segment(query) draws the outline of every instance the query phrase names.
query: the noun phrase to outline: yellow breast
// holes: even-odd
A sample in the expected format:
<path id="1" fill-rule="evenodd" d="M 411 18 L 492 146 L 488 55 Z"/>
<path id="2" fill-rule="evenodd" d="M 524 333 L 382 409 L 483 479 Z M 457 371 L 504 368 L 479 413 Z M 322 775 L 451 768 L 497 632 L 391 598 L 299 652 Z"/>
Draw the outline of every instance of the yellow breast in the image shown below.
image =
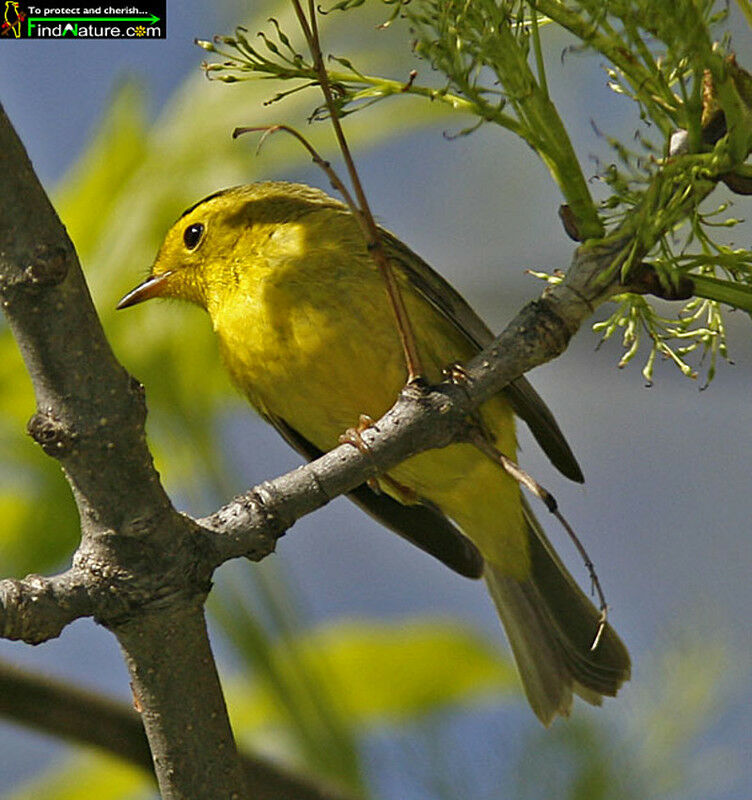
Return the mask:
<path id="1" fill-rule="evenodd" d="M 287 226 L 261 264 L 248 263 L 238 270 L 239 280 L 210 311 L 223 356 L 234 381 L 261 413 L 281 418 L 322 451 L 333 448 L 344 431 L 356 424 L 361 413 L 377 419 L 392 406 L 407 377 L 404 358 L 382 277 L 361 242 L 335 241 L 320 228 L 311 232 L 307 225 L 321 225 L 321 219 Z M 413 457 L 390 472 L 390 476 L 408 489 L 433 502 L 464 527 L 486 556 L 524 549 L 518 487 L 495 466 L 469 446 L 457 445 Z M 429 380 L 438 381 L 443 366 L 472 356 L 474 349 L 464 336 L 404 281 L 405 299 Z M 485 424 L 496 433 L 498 446 L 512 458 L 516 449 L 512 412 L 500 396 L 482 409 Z M 526 568 L 526 556 L 523 552 L 513 560 Z M 393 486 L 384 485 L 385 491 L 397 495 Z M 308 244 L 318 242 L 315 252 Z"/>

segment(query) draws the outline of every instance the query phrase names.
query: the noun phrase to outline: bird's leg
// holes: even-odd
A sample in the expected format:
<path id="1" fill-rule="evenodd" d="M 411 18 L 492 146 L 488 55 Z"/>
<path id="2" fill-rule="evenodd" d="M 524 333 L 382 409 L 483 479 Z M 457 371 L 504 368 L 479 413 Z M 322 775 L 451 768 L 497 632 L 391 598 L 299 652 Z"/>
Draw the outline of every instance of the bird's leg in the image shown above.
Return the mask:
<path id="1" fill-rule="evenodd" d="M 386 475 L 377 478 L 369 478 L 366 483 L 376 494 L 381 494 L 381 483 L 387 484 L 392 489 L 392 493 L 397 496 L 400 502 L 406 505 L 413 505 L 419 502 L 417 493 L 409 487 L 397 481 L 390 476 Z M 374 420 L 366 414 L 360 414 L 358 424 L 355 428 L 348 428 L 339 438 L 339 444 L 350 444 L 366 455 L 372 456 L 369 446 L 361 436 L 364 431 L 375 426 Z"/>
<path id="2" fill-rule="evenodd" d="M 489 430 L 485 427 L 479 414 L 477 411 L 467 416 L 465 426 L 457 434 L 457 440 L 468 442 L 477 446 L 476 439 L 481 439 L 485 442 L 494 443 L 494 438 Z M 460 362 L 453 362 L 442 370 L 443 378 L 456 386 L 466 390 L 470 380 L 470 376 L 465 367 Z M 497 461 L 496 457 L 491 459 Z"/>
<path id="3" fill-rule="evenodd" d="M 370 449 L 368 445 L 362 437 L 363 432 L 369 429 L 375 427 L 375 421 L 369 416 L 365 414 L 361 414 L 356 427 L 347 429 L 344 433 L 339 436 L 338 440 L 340 444 L 350 444 L 355 447 L 362 453 L 367 455 L 371 455 Z"/>
<path id="4" fill-rule="evenodd" d="M 392 491 L 390 493 L 398 499 L 403 505 L 417 505 L 420 501 L 418 494 L 411 488 L 397 481 L 389 475 L 385 475 L 380 478 L 381 482 L 389 486 Z"/>
<path id="5" fill-rule="evenodd" d="M 375 427 L 375 421 L 369 416 L 365 414 L 361 414 L 356 427 L 347 429 L 344 433 L 339 436 L 338 440 L 340 444 L 349 444 L 357 448 L 359 451 L 373 460 L 373 455 L 368 445 L 363 438 L 362 435 L 365 430 Z M 369 478 L 366 482 L 369 487 L 378 494 L 382 493 L 377 478 Z"/>

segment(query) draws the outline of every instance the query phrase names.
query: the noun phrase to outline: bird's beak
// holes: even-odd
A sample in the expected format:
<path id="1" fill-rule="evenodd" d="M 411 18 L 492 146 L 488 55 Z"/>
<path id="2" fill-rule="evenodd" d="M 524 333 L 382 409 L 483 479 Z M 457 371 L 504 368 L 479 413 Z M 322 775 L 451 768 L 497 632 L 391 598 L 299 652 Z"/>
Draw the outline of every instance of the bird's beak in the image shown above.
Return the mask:
<path id="1" fill-rule="evenodd" d="M 164 296 L 164 290 L 168 279 L 173 274 L 172 270 L 151 277 L 129 292 L 120 300 L 116 307 L 118 310 L 137 304 L 155 297 Z"/>

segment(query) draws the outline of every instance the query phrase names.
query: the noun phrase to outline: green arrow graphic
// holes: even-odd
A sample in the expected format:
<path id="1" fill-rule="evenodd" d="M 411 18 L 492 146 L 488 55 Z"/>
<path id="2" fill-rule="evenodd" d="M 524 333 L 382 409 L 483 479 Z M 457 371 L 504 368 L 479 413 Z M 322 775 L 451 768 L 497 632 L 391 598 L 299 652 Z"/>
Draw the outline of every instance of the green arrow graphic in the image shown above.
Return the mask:
<path id="1" fill-rule="evenodd" d="M 85 16 L 75 17 L 29 17 L 27 22 L 118 22 L 122 21 L 127 22 L 137 22 L 153 24 L 161 19 L 157 16 L 153 14 L 148 16 L 128 17 L 89 17 Z"/>

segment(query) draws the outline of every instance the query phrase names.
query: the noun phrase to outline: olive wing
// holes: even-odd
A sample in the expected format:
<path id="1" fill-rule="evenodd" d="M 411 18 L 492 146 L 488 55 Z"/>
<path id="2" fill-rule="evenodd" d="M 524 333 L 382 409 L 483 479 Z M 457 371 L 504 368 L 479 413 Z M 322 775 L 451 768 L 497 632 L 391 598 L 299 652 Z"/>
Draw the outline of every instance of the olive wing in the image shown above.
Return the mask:
<path id="1" fill-rule="evenodd" d="M 494 337 L 490 330 L 459 293 L 442 277 L 398 239 L 388 232 L 382 230 L 386 247 L 389 254 L 419 293 L 439 311 L 473 344 L 480 350 L 492 342 Z M 577 461 L 551 411 L 526 378 L 521 376 L 510 383 L 502 390 L 514 411 L 527 424 L 536 440 L 554 465 L 567 477 L 577 482 L 584 482 L 584 477 Z"/>

